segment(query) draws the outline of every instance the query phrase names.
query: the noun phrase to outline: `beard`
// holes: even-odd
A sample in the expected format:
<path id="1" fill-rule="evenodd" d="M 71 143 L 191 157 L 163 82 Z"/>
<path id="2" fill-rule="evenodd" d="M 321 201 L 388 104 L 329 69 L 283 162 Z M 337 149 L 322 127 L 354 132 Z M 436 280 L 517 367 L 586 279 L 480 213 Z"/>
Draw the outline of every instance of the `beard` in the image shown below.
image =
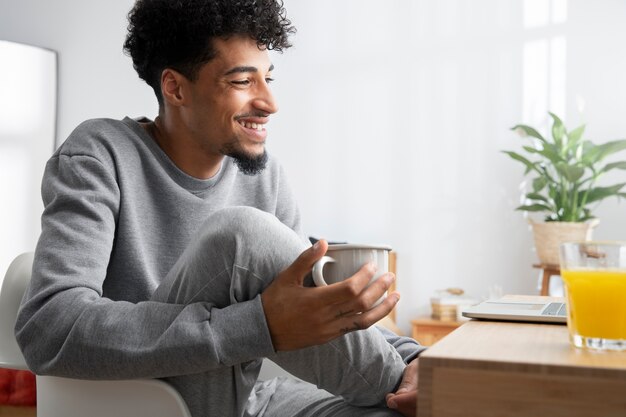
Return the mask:
<path id="1" fill-rule="evenodd" d="M 268 159 L 268 155 L 265 148 L 262 153 L 257 155 L 252 155 L 246 152 L 236 145 L 238 143 L 231 143 L 224 146 L 221 153 L 232 158 L 240 171 L 245 175 L 253 176 L 258 174 L 265 169 Z"/>

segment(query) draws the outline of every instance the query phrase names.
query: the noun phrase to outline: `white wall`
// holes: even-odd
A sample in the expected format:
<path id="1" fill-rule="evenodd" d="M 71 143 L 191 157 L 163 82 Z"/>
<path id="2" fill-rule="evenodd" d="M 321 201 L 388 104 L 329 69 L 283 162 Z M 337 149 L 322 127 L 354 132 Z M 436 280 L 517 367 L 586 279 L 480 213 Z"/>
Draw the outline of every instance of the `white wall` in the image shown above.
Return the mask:
<path id="1" fill-rule="evenodd" d="M 621 102 L 626 95 L 626 59 L 623 53 L 625 2 L 618 0 L 591 2 L 580 0 L 386 0 L 325 0 L 309 1 L 285 0 L 290 16 L 298 28 L 294 48 L 275 58 L 275 92 L 282 108 L 271 124 L 269 150 L 280 157 L 290 175 L 310 234 L 334 240 L 391 244 L 399 253 L 399 287 L 403 295 L 398 311 L 399 325 L 408 332 L 411 317 L 428 313 L 428 299 L 435 290 L 458 285 L 477 297 L 487 296 L 489 287 L 499 286 L 507 293 L 535 293 L 538 272 L 530 266 L 535 261 L 530 233 L 522 215 L 512 210 L 519 203 L 522 169 L 498 151 L 517 147 L 521 141 L 507 129 L 518 122 L 547 125 L 546 109 L 557 111 L 571 127 L 587 122 L 589 137 L 601 142 L 626 136 Z M 127 57 L 122 54 L 126 14 L 132 5 L 132 0 L 112 0 L 105 2 L 23 0 L 19 2 L 0 1 L 0 38 L 57 49 L 60 69 L 58 134 L 62 141 L 85 117 L 155 116 L 156 106 L 151 91 L 138 80 Z M 625 204 L 607 200 L 596 211 L 601 220 L 595 237 L 609 239 L 626 239 Z"/>

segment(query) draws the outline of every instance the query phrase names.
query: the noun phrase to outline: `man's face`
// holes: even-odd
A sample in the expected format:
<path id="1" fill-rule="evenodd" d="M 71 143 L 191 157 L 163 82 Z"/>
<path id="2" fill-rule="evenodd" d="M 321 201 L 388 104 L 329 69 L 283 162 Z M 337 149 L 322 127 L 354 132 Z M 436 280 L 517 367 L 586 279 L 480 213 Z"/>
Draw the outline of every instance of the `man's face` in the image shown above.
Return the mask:
<path id="1" fill-rule="evenodd" d="M 217 53 L 215 57 L 201 68 L 197 79 L 190 83 L 190 100 L 183 114 L 185 124 L 202 150 L 211 154 L 228 155 L 234 157 L 243 173 L 255 174 L 264 168 L 266 159 L 265 144 L 267 133 L 265 126 L 271 114 L 275 113 L 278 109 L 270 89 L 272 67 L 267 50 L 260 50 L 254 40 L 243 36 L 234 36 L 228 39 L 214 39 L 214 47 Z"/>

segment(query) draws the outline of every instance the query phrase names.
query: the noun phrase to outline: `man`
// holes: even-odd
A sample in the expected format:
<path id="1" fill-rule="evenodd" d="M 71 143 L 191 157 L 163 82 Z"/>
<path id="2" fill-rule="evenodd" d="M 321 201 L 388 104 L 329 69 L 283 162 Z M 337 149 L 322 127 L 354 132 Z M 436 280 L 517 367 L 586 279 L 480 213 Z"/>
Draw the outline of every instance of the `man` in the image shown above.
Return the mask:
<path id="1" fill-rule="evenodd" d="M 368 265 L 341 283 L 322 288 L 311 287 L 308 276 L 312 266 L 327 251 L 325 240 L 309 248 L 302 232 L 298 211 L 279 164 L 265 152 L 266 124 L 278 108 L 269 88 L 273 68 L 267 50 L 287 48 L 292 27 L 281 4 L 273 0 L 236 2 L 231 0 L 139 0 L 129 14 L 129 31 L 125 45 L 139 75 L 154 89 L 160 107 L 156 119 L 92 120 L 80 125 L 48 162 L 42 186 L 45 207 L 30 285 L 16 323 L 16 336 L 31 369 L 37 373 L 89 379 L 165 378 L 181 393 L 194 416 L 245 416 L 395 415 L 384 403 L 410 414 L 415 403 L 416 356 L 422 348 L 413 341 L 370 326 L 387 314 L 399 299 L 395 292 L 375 308 L 371 308 L 395 278 L 389 273 L 367 288 L 375 267 Z M 284 378 L 256 382 L 263 357 L 271 359 L 306 382 Z"/>

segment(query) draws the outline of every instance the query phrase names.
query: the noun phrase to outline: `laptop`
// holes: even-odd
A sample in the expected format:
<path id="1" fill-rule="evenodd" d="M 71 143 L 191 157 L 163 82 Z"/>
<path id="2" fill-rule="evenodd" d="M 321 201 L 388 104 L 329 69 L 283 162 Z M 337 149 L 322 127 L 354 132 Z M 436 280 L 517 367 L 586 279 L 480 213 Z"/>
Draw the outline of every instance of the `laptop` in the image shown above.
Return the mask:
<path id="1" fill-rule="evenodd" d="M 487 300 L 473 306 L 467 307 L 463 309 L 462 314 L 465 317 L 479 319 L 507 321 L 512 321 L 554 323 L 566 324 L 566 304 L 562 299 L 558 299 L 546 297 L 528 297 L 525 299 L 515 299 L 515 297 L 507 296 L 502 298 Z"/>

